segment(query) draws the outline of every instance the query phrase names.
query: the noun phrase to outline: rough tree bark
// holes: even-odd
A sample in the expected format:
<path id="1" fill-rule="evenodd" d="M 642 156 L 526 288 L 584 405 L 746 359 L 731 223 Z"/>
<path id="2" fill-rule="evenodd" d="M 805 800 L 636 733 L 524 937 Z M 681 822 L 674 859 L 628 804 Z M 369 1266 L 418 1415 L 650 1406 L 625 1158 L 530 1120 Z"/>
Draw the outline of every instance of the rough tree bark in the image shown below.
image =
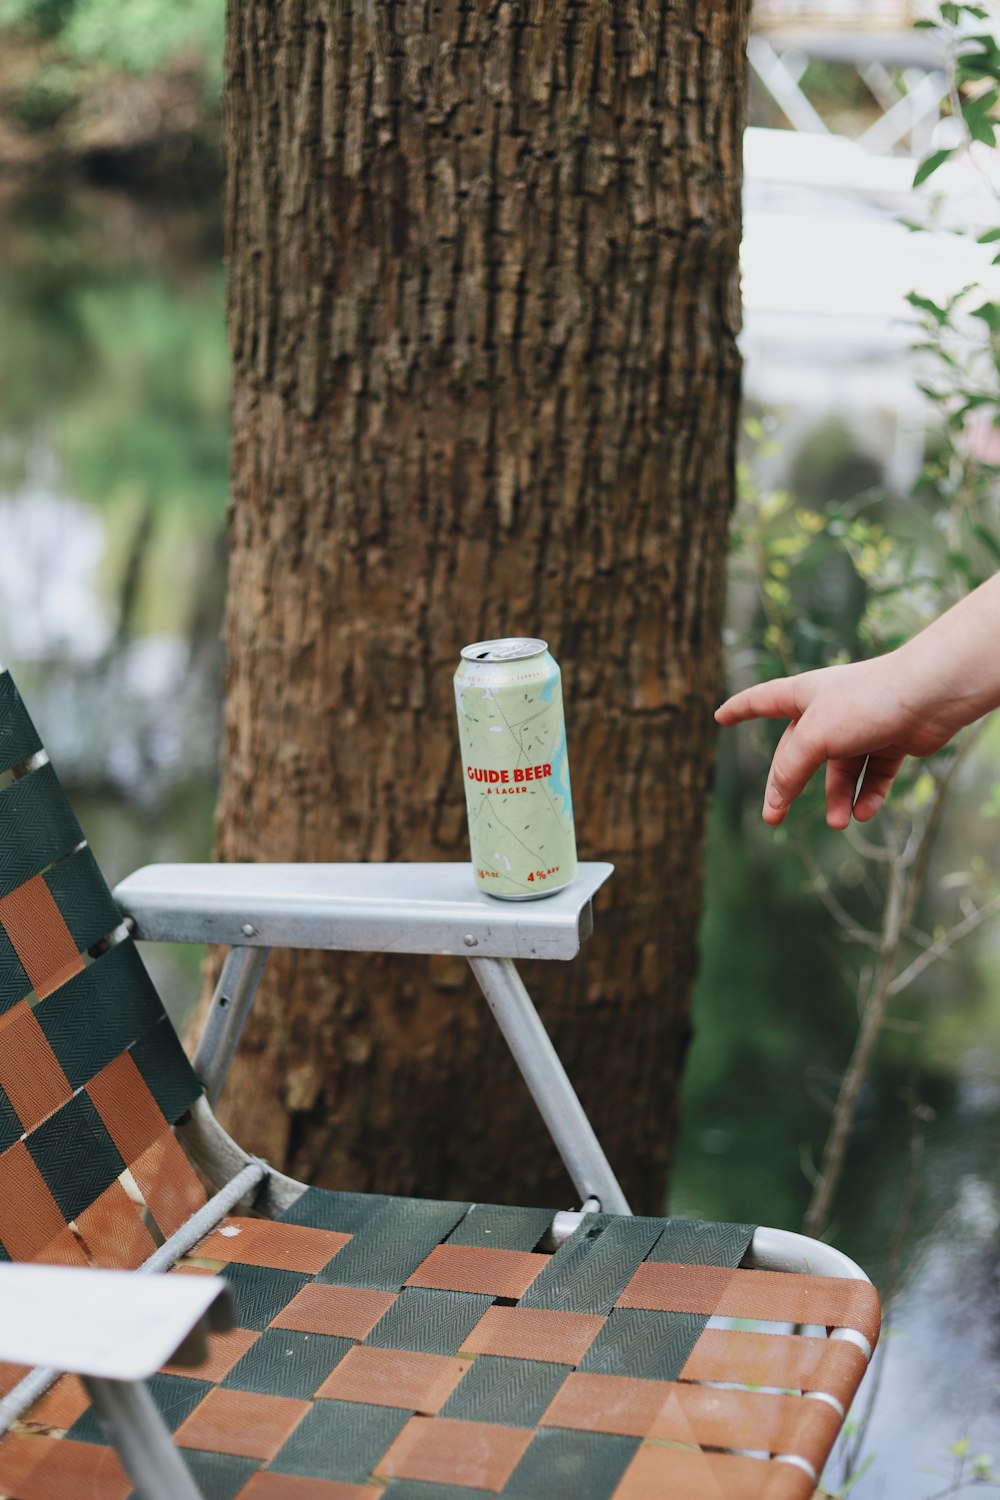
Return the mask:
<path id="1" fill-rule="evenodd" d="M 462 860 L 467 847 L 451 678 L 461 644 L 509 633 L 543 634 L 563 668 L 581 856 L 614 859 L 618 872 L 599 908 L 596 937 L 577 964 L 525 966 L 525 975 L 635 1206 L 659 1208 L 671 1152 L 695 958 L 703 823 L 713 752 L 711 712 L 720 684 L 720 618 L 739 381 L 737 272 L 747 0 L 481 0 L 229 0 L 227 106 L 229 319 L 235 373 L 226 736 L 217 850 L 224 859 Z M 463 962 L 312 956 L 272 958 L 223 1112 L 250 1147 L 320 1184 L 561 1205 L 573 1197 Z"/>

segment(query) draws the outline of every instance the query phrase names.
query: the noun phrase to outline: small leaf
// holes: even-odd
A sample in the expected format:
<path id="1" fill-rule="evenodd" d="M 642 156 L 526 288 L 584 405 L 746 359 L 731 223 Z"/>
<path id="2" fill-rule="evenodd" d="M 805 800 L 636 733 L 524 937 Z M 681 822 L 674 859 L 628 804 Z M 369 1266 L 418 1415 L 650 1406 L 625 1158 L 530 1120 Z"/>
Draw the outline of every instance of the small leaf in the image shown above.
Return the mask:
<path id="1" fill-rule="evenodd" d="M 988 244 L 1000 240 L 1000 227 L 986 231 L 986 232 L 977 237 L 977 243 L 984 244 Z"/>
<path id="2" fill-rule="evenodd" d="M 971 138 L 989 146 L 995 145 L 995 132 L 994 125 L 990 117 L 998 101 L 998 88 L 992 87 L 974 99 L 962 103 L 962 115 Z"/>
<path id="3" fill-rule="evenodd" d="M 919 165 L 915 173 L 912 185 L 914 188 L 919 186 L 924 182 L 952 155 L 955 148 L 945 148 L 934 152 Z"/>
<path id="4" fill-rule="evenodd" d="M 915 292 L 911 292 L 905 295 L 906 302 L 916 309 L 930 315 L 939 326 L 944 324 L 947 318 L 947 310 L 930 299 Z"/>
<path id="5" fill-rule="evenodd" d="M 795 518 L 800 527 L 810 535 L 814 535 L 824 530 L 826 523 L 824 517 L 805 508 L 798 508 L 795 513 Z"/>
<path id="6" fill-rule="evenodd" d="M 985 322 L 993 333 L 1000 332 L 1000 307 L 997 303 L 985 301 L 978 308 L 972 309 L 970 315 L 978 318 Z"/>
<path id="7" fill-rule="evenodd" d="M 959 60 L 957 68 L 957 80 L 960 84 L 969 83 L 975 83 L 984 78 L 997 78 L 998 66 L 997 59 L 991 54 L 982 52 L 963 55 Z"/>

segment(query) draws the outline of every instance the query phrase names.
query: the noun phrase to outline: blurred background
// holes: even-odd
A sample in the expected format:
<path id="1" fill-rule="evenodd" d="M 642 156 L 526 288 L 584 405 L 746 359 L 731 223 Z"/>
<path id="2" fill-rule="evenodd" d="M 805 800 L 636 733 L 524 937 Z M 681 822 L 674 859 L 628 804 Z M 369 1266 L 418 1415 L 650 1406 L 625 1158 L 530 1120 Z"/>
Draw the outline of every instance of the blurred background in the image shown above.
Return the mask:
<path id="1" fill-rule="evenodd" d="M 222 0 L 0 0 L 0 659 L 15 671 L 110 880 L 157 859 L 204 859 L 211 849 L 221 698 L 220 622 L 225 583 L 228 387 L 221 238 Z M 955 153 L 916 190 L 917 163 L 959 144 L 949 112 L 948 27 L 913 25 L 941 12 L 906 4 L 757 0 L 750 51 L 750 125 L 745 146 L 745 445 L 727 642 L 731 685 L 892 643 L 875 629 L 880 598 L 934 569 L 922 607 L 933 614 L 946 571 L 959 588 L 995 566 L 994 428 L 965 418 L 957 451 L 941 374 L 982 305 L 1000 296 L 988 232 L 999 223 L 994 149 L 985 141 Z M 894 1293 L 880 1359 L 880 1386 L 860 1453 L 851 1456 L 852 1495 L 893 1500 L 961 1493 L 1000 1459 L 1000 925 L 985 919 L 997 865 L 999 719 L 961 759 L 918 910 L 924 948 L 966 923 L 895 1004 L 867 1082 L 828 1235 Z M 671 1211 L 798 1228 L 855 1029 L 865 960 L 856 928 L 879 918 L 876 874 L 891 833 L 872 830 L 870 847 L 825 832 L 815 799 L 777 835 L 758 824 L 767 735 L 724 737 L 710 832 L 702 962 Z M 199 953 L 162 949 L 149 956 L 174 1018 L 182 1022 L 197 992 Z M 975 503 L 980 536 L 959 546 L 949 526 Z M 970 454 L 979 488 L 967 494 Z"/>

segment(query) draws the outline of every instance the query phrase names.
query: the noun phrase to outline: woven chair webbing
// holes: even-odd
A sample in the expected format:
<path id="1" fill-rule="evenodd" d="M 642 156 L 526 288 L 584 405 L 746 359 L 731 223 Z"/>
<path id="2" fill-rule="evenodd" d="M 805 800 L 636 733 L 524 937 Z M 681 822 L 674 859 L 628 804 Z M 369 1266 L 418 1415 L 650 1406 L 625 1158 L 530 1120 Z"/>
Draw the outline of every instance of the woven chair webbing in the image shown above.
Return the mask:
<path id="1" fill-rule="evenodd" d="M 205 1202 L 204 1191 L 170 1127 L 200 1095 L 199 1086 L 8 672 L 0 673 L 0 1259 L 126 1268 L 138 1267 Z"/>

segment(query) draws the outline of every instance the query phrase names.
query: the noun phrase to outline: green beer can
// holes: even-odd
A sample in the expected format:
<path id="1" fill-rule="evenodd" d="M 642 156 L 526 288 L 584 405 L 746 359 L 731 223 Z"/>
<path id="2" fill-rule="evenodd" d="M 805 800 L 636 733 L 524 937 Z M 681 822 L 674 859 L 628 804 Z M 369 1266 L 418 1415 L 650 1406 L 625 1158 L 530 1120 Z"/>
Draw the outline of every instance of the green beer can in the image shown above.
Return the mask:
<path id="1" fill-rule="evenodd" d="M 464 648 L 454 679 L 473 868 L 476 884 L 486 893 L 505 900 L 527 900 L 547 896 L 569 884 L 578 871 L 559 666 L 548 652 L 546 641 L 526 637 L 477 642 Z"/>

